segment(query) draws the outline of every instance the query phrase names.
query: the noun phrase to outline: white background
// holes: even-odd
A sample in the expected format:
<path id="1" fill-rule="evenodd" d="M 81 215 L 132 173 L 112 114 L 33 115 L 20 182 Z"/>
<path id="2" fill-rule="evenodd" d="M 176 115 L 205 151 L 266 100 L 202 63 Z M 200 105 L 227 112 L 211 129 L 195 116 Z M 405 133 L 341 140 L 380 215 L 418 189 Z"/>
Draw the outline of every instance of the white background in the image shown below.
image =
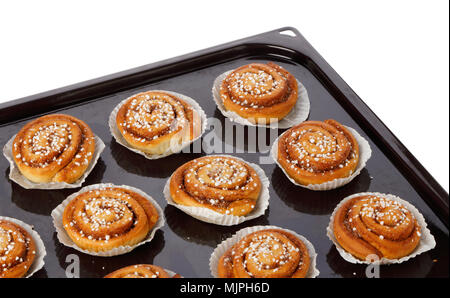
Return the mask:
<path id="1" fill-rule="evenodd" d="M 449 6 L 448 0 L 408 1 L 345 1 L 253 0 L 161 1 L 74 1 L 70 4 L 65 1 L 0 1 L 0 103 L 14 99 L 183 54 L 285 26 L 295 26 L 331 65 L 448 191 L 449 183 Z"/>

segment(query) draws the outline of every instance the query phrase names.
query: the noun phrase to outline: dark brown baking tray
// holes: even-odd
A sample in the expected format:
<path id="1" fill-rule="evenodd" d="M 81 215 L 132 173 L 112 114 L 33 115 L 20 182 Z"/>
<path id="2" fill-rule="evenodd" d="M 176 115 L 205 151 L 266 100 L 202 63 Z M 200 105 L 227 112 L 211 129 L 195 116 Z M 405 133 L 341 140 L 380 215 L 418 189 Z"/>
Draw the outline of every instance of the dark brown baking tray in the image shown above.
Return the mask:
<path id="1" fill-rule="evenodd" d="M 87 122 L 107 146 L 98 163 L 83 186 L 103 182 L 109 182 L 137 187 L 152 195 L 164 209 L 166 224 L 156 235 L 153 241 L 125 255 L 107 258 L 87 256 L 61 244 L 57 240 L 50 215 L 52 209 L 77 189 L 44 191 L 23 189 L 8 179 L 9 167 L 6 158 L 0 158 L 0 170 L 3 174 L 0 180 L 0 215 L 17 218 L 33 225 L 43 239 L 47 248 L 46 265 L 33 277 L 65 277 L 66 257 L 70 254 L 78 254 L 81 262 L 81 277 L 100 277 L 120 267 L 138 263 L 154 263 L 177 272 L 186 277 L 210 277 L 208 261 L 213 249 L 223 240 L 242 228 L 254 225 L 274 225 L 294 230 L 308 238 L 314 245 L 318 254 L 319 277 L 365 277 L 365 266 L 350 264 L 343 260 L 326 236 L 325 229 L 334 206 L 344 197 L 357 192 L 372 191 L 396 194 L 412 203 L 422 212 L 437 243 L 436 248 L 402 264 L 381 267 L 381 277 L 449 277 L 449 198 L 446 192 L 356 94 L 299 33 L 296 29 L 287 27 L 197 52 L 5 103 L 0 105 L 0 143 L 2 147 L 27 121 L 47 113 L 61 112 L 73 115 Z M 179 165 L 203 154 L 177 154 L 158 160 L 151 161 L 126 149 L 114 141 L 108 129 L 108 116 L 115 105 L 132 94 L 151 89 L 165 89 L 185 94 L 197 100 L 209 116 L 225 121 L 211 98 L 212 82 L 219 74 L 247 63 L 257 61 L 275 61 L 295 75 L 307 88 L 311 102 L 310 119 L 321 120 L 332 118 L 356 129 L 370 141 L 373 152 L 365 170 L 351 183 L 340 189 L 324 192 L 314 192 L 293 185 L 274 164 L 262 166 L 270 180 L 270 205 L 264 216 L 233 227 L 223 227 L 201 222 L 166 204 L 162 192 L 165 181 Z M 236 154 L 250 162 L 258 162 L 261 153 Z"/>

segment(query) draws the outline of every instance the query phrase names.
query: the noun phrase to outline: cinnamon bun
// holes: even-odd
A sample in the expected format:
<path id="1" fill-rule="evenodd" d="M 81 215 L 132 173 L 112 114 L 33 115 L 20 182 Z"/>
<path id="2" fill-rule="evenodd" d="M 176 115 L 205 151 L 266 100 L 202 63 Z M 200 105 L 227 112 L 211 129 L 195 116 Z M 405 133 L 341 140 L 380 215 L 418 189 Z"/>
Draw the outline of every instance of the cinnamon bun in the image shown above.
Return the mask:
<path id="1" fill-rule="evenodd" d="M 12 152 L 14 161 L 22 175 L 31 181 L 37 183 L 59 182 L 74 183 L 84 174 L 92 160 L 96 146 L 94 135 L 88 125 L 82 121 L 72 116 L 61 114 L 54 114 L 41 117 L 26 124 L 19 132 L 14 139 L 12 148 Z"/>
<path id="2" fill-rule="evenodd" d="M 352 175 L 358 165 L 359 159 L 359 146 L 355 138 L 352 134 L 346 127 L 334 120 L 327 120 L 323 122 L 317 121 L 307 121 L 293 127 L 284 133 L 278 140 L 277 159 L 278 163 L 291 178 L 301 185 L 309 185 L 320 184 L 340 178 L 348 177 Z"/>
<path id="3" fill-rule="evenodd" d="M 229 73 L 226 78 L 222 81 L 219 92 L 224 105 L 225 109 L 234 112 L 253 123 L 266 124 L 274 120 L 278 121 L 285 117 L 294 107 L 298 98 L 298 83 L 294 76 L 281 67 L 274 63 L 270 62 L 266 64 L 256 63 L 242 66 Z"/>
<path id="4" fill-rule="evenodd" d="M 126 100 L 124 104 L 120 106 L 116 116 L 116 123 L 121 135 L 131 147 L 146 153 L 155 155 L 164 153 L 171 149 L 176 150 L 184 143 L 193 140 L 201 134 L 202 122 L 200 114 L 190 104 L 178 97 L 170 93 L 157 91 L 148 91 L 134 95 Z"/>
<path id="5" fill-rule="evenodd" d="M 334 214 L 333 226 L 333 230 L 335 238 L 341 247 L 350 254 L 359 259 L 364 260 L 371 255 L 376 255 L 380 258 L 393 259 L 399 259 L 412 253 L 419 244 L 421 237 L 421 228 L 413 214 L 405 205 L 399 202 L 381 195 L 371 195 L 363 194 L 345 201 Z"/>
<path id="6" fill-rule="evenodd" d="M 133 246 L 145 239 L 157 222 L 159 217 L 158 211 L 154 205 L 146 198 L 139 194 L 131 190 L 119 187 L 105 187 L 90 190 L 82 193 L 73 198 L 64 209 L 62 221 L 64 229 L 75 244 L 82 249 L 94 252 L 104 252 L 122 246 Z"/>
<path id="7" fill-rule="evenodd" d="M 229 249 L 220 257 L 218 265 L 218 277 L 223 278 L 302 278 L 306 277 L 309 271 L 311 263 L 310 257 L 307 246 L 296 236 L 286 231 L 279 229 L 266 229 L 251 233 L 245 236 Z"/>
<path id="8" fill-rule="evenodd" d="M 223 214 L 239 216 L 244 216 L 253 210 L 261 192 L 262 184 L 255 170 L 248 164 L 238 159 L 227 156 L 210 156 L 196 159 L 184 164 L 175 171 L 170 179 L 170 194 L 174 202 L 181 205 L 207 208 L 219 213 Z"/>
<path id="9" fill-rule="evenodd" d="M 158 266 L 146 264 L 139 264 L 125 267 L 117 270 L 105 276 L 105 278 L 171 278 L 170 274 L 162 268 Z M 180 277 L 177 273 L 174 278 Z"/>
<path id="10" fill-rule="evenodd" d="M 30 234 L 24 229 L 18 225 L 8 220 L 0 219 L 0 278 L 19 278 L 25 276 L 33 263 L 36 255 L 36 247 L 35 242 Z"/>

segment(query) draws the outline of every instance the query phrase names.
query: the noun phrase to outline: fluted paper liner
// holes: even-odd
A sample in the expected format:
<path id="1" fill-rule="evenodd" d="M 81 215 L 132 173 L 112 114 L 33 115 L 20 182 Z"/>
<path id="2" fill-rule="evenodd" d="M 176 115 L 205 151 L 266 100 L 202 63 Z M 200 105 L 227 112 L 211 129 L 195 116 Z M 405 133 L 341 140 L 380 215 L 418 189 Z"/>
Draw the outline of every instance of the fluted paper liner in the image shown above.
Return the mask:
<path id="1" fill-rule="evenodd" d="M 44 267 L 44 259 L 46 255 L 46 250 L 43 242 L 41 238 L 31 225 L 29 225 L 17 219 L 13 218 L 0 216 L 0 220 L 4 220 L 12 222 L 18 225 L 27 231 L 33 239 L 35 243 L 36 249 L 35 259 L 24 277 L 27 278 L 31 277 L 35 273 Z"/>
<path id="2" fill-rule="evenodd" d="M 317 254 L 312 243 L 302 236 L 293 231 L 275 226 L 254 226 L 242 229 L 238 231 L 231 237 L 223 241 L 216 247 L 211 256 L 209 262 L 211 275 L 216 278 L 218 278 L 218 274 L 217 270 L 220 258 L 234 245 L 240 240 L 244 237 L 254 232 L 270 229 L 278 229 L 290 233 L 300 239 L 306 246 L 311 260 L 309 270 L 305 278 L 314 278 L 318 276 L 320 272 L 316 267 L 316 262 Z"/>
<path id="3" fill-rule="evenodd" d="M 136 95 L 136 94 L 133 95 L 120 102 L 114 109 L 111 113 L 109 117 L 109 125 L 110 131 L 115 140 L 121 145 L 132 151 L 145 157 L 145 158 L 153 160 L 163 158 L 173 154 L 179 153 L 186 147 L 193 143 L 197 140 L 203 135 L 206 130 L 207 126 L 207 117 L 205 113 L 199 104 L 193 99 L 185 95 L 178 93 L 170 91 L 162 90 L 149 90 L 145 92 L 151 91 L 158 92 L 163 92 L 177 97 L 188 103 L 192 107 L 199 113 L 202 122 L 201 125 L 201 133 L 196 137 L 192 140 L 183 142 L 175 148 L 171 146 L 162 154 L 151 154 L 144 152 L 129 145 L 129 144 L 122 135 L 120 131 L 117 126 L 116 117 L 119 110 L 124 103 L 130 98 Z"/>
<path id="4" fill-rule="evenodd" d="M 105 147 L 105 145 L 101 139 L 96 135 L 94 135 L 95 139 L 95 150 L 91 161 L 86 170 L 80 178 L 75 182 L 70 184 L 65 182 L 36 183 L 31 181 L 24 176 L 22 174 L 15 164 L 14 159 L 12 153 L 12 148 L 14 140 L 16 136 L 15 134 L 6 144 L 3 149 L 3 154 L 9 162 L 10 168 L 9 178 L 13 181 L 21 186 L 26 189 L 55 189 L 76 188 L 81 187 L 85 181 L 87 177 L 94 168 L 101 154 Z"/>
<path id="5" fill-rule="evenodd" d="M 177 203 L 172 199 L 170 192 L 170 181 L 172 176 L 168 179 L 163 190 L 164 196 L 168 204 L 173 206 L 181 210 L 187 214 L 201 221 L 224 226 L 229 226 L 236 225 L 241 223 L 258 217 L 264 214 L 269 204 L 269 187 L 270 183 L 262 168 L 255 164 L 249 163 L 244 160 L 234 156 L 222 155 L 212 155 L 218 157 L 222 156 L 235 158 L 251 166 L 256 172 L 261 181 L 262 186 L 260 195 L 255 204 L 255 208 L 250 213 L 245 216 L 239 216 L 223 214 L 204 207 L 185 206 Z"/>
<path id="6" fill-rule="evenodd" d="M 357 141 L 360 151 L 358 164 L 354 172 L 348 177 L 334 179 L 334 180 L 318 184 L 303 185 L 298 183 L 291 177 L 288 174 L 283 167 L 279 164 L 277 156 L 278 154 L 278 142 L 281 137 L 285 132 L 276 139 L 272 146 L 270 154 L 272 158 L 290 181 L 294 184 L 301 187 L 316 191 L 324 191 L 338 188 L 343 186 L 351 182 L 355 177 L 359 175 L 366 165 L 367 161 L 370 159 L 372 152 L 371 148 L 367 140 L 364 138 L 354 129 L 346 126 L 346 127 L 353 135 Z"/>
<path id="7" fill-rule="evenodd" d="M 88 186 L 83 188 L 79 191 L 70 195 L 50 213 L 53 219 L 53 223 L 56 229 L 58 240 L 66 246 L 71 247 L 83 253 L 91 255 L 107 257 L 125 254 L 131 251 L 137 247 L 149 242 L 153 239 L 156 232 L 159 229 L 164 225 L 165 221 L 163 211 L 156 201 L 150 196 L 141 190 L 133 187 L 122 185 L 116 185 L 108 183 L 102 183 Z M 150 232 L 148 234 L 146 238 L 137 244 L 132 246 L 120 246 L 107 251 L 100 252 L 96 252 L 83 249 L 77 246 L 69 236 L 63 226 L 63 215 L 65 207 L 69 204 L 69 202 L 80 194 L 86 192 L 97 189 L 106 188 L 108 187 L 114 187 L 123 188 L 135 192 L 144 197 L 153 204 L 157 210 L 159 217 L 157 222 Z"/>
<path id="8" fill-rule="evenodd" d="M 310 110 L 310 102 L 307 91 L 303 84 L 297 80 L 298 86 L 298 99 L 292 110 L 282 119 L 272 125 L 272 128 L 281 128 L 279 129 L 289 128 L 295 125 L 304 121 L 308 118 Z M 247 119 L 240 116 L 235 112 L 226 110 L 219 92 L 222 82 L 230 72 L 234 70 L 230 70 L 218 76 L 215 80 L 213 85 L 212 92 L 213 98 L 218 108 L 223 115 L 233 121 L 242 125 L 254 126 L 267 127 L 271 127 L 271 124 L 256 124 L 251 122 Z"/>
<path id="9" fill-rule="evenodd" d="M 171 279 L 172 278 L 177 274 L 181 275 L 180 276 L 180 278 L 185 278 L 180 274 L 167 269 L 163 268 L 169 275 Z"/>
<path id="10" fill-rule="evenodd" d="M 391 264 L 396 264 L 404 262 L 415 257 L 420 254 L 433 249 L 436 245 L 435 239 L 428 228 L 423 215 L 410 203 L 396 196 L 389 194 L 365 192 L 354 194 L 343 199 L 335 208 L 331 216 L 329 224 L 326 230 L 328 238 L 333 242 L 342 258 L 351 263 L 358 264 L 378 264 L 382 265 Z M 410 255 L 397 259 L 389 259 L 383 258 L 380 260 L 372 263 L 366 260 L 361 260 L 356 258 L 341 247 L 334 236 L 333 225 L 334 218 L 337 211 L 345 202 L 359 196 L 367 196 L 367 195 L 383 197 L 389 199 L 396 201 L 402 204 L 413 214 L 421 228 L 421 238 L 419 243 L 415 250 Z"/>

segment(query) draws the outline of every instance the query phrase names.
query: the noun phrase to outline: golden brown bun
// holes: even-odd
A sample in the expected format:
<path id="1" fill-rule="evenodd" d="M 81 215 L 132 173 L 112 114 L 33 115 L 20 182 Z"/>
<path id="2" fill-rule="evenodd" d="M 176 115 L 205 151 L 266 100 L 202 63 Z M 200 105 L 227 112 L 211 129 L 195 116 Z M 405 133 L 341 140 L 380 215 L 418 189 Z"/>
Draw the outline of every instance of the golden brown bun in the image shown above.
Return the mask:
<path id="1" fill-rule="evenodd" d="M 14 223 L 9 221 L 0 219 L 0 278 L 19 278 L 24 277 L 33 263 L 36 253 L 36 248 L 34 240 L 25 229 Z"/>
<path id="2" fill-rule="evenodd" d="M 362 196 L 351 199 L 342 205 L 337 211 L 334 218 L 333 227 L 335 237 L 339 244 L 348 252 L 358 259 L 365 260 L 370 255 L 376 255 L 380 258 L 394 259 L 398 259 L 408 255 L 416 248 L 420 241 L 420 227 L 411 212 L 404 206 L 400 203 L 386 198 L 369 195 L 362 195 Z"/>
<path id="3" fill-rule="evenodd" d="M 261 192 L 261 182 L 256 172 L 251 166 L 244 162 L 232 157 L 216 156 L 211 156 L 207 157 L 202 157 L 191 161 L 178 168 L 173 174 L 170 181 L 170 191 L 172 199 L 178 204 L 188 206 L 208 208 L 219 213 L 240 216 L 244 216 L 253 210 Z"/>
<path id="4" fill-rule="evenodd" d="M 226 110 L 232 111 L 254 123 L 266 124 L 272 121 L 278 121 L 285 117 L 294 107 L 298 98 L 298 87 L 297 80 L 290 73 L 274 63 L 270 62 L 268 64 L 254 63 L 240 67 L 230 73 L 222 82 L 219 92 Z"/>
<path id="5" fill-rule="evenodd" d="M 105 276 L 105 278 L 170 278 L 170 275 L 162 268 L 158 266 L 146 264 L 139 264 L 137 265 L 133 265 L 122 268 L 115 271 Z"/>
<path id="6" fill-rule="evenodd" d="M 107 251 L 120 246 L 131 246 L 139 243 L 144 239 L 155 225 L 159 217 L 157 209 L 144 197 L 137 193 L 130 190 L 118 187 L 106 187 L 87 191 L 76 196 L 65 208 L 63 215 L 63 226 L 69 236 L 75 243 L 79 247 L 86 250 L 96 252 Z"/>
<path id="7" fill-rule="evenodd" d="M 288 175 L 298 183 L 304 185 L 319 184 L 339 178 L 349 177 L 355 170 L 359 161 L 359 147 L 355 138 L 349 130 L 335 120 L 327 120 L 323 122 L 317 121 L 307 121 L 293 127 L 287 131 L 279 138 L 278 145 L 278 162 Z"/>
<path id="8" fill-rule="evenodd" d="M 59 182 L 74 183 L 84 174 L 92 159 L 96 147 L 94 135 L 88 125 L 82 121 L 72 116 L 61 114 L 53 114 L 41 117 L 26 124 L 19 132 L 14 139 L 12 151 L 15 162 L 22 175 L 31 181 L 37 183 Z"/>
<path id="9" fill-rule="evenodd" d="M 299 238 L 288 232 L 278 229 L 268 229 L 252 233 L 244 237 L 233 246 L 220 258 L 218 266 L 218 277 L 224 278 L 303 278 L 307 275 L 310 265 L 310 258 L 308 250 L 306 246 Z"/>
<path id="10" fill-rule="evenodd" d="M 163 92 L 149 91 L 137 94 L 129 98 L 120 108 L 117 114 L 116 119 L 117 126 L 121 134 L 130 146 L 144 152 L 151 154 L 162 154 L 171 148 L 175 150 L 183 143 L 192 140 L 201 134 L 202 121 L 198 112 L 186 102 L 176 96 Z"/>

